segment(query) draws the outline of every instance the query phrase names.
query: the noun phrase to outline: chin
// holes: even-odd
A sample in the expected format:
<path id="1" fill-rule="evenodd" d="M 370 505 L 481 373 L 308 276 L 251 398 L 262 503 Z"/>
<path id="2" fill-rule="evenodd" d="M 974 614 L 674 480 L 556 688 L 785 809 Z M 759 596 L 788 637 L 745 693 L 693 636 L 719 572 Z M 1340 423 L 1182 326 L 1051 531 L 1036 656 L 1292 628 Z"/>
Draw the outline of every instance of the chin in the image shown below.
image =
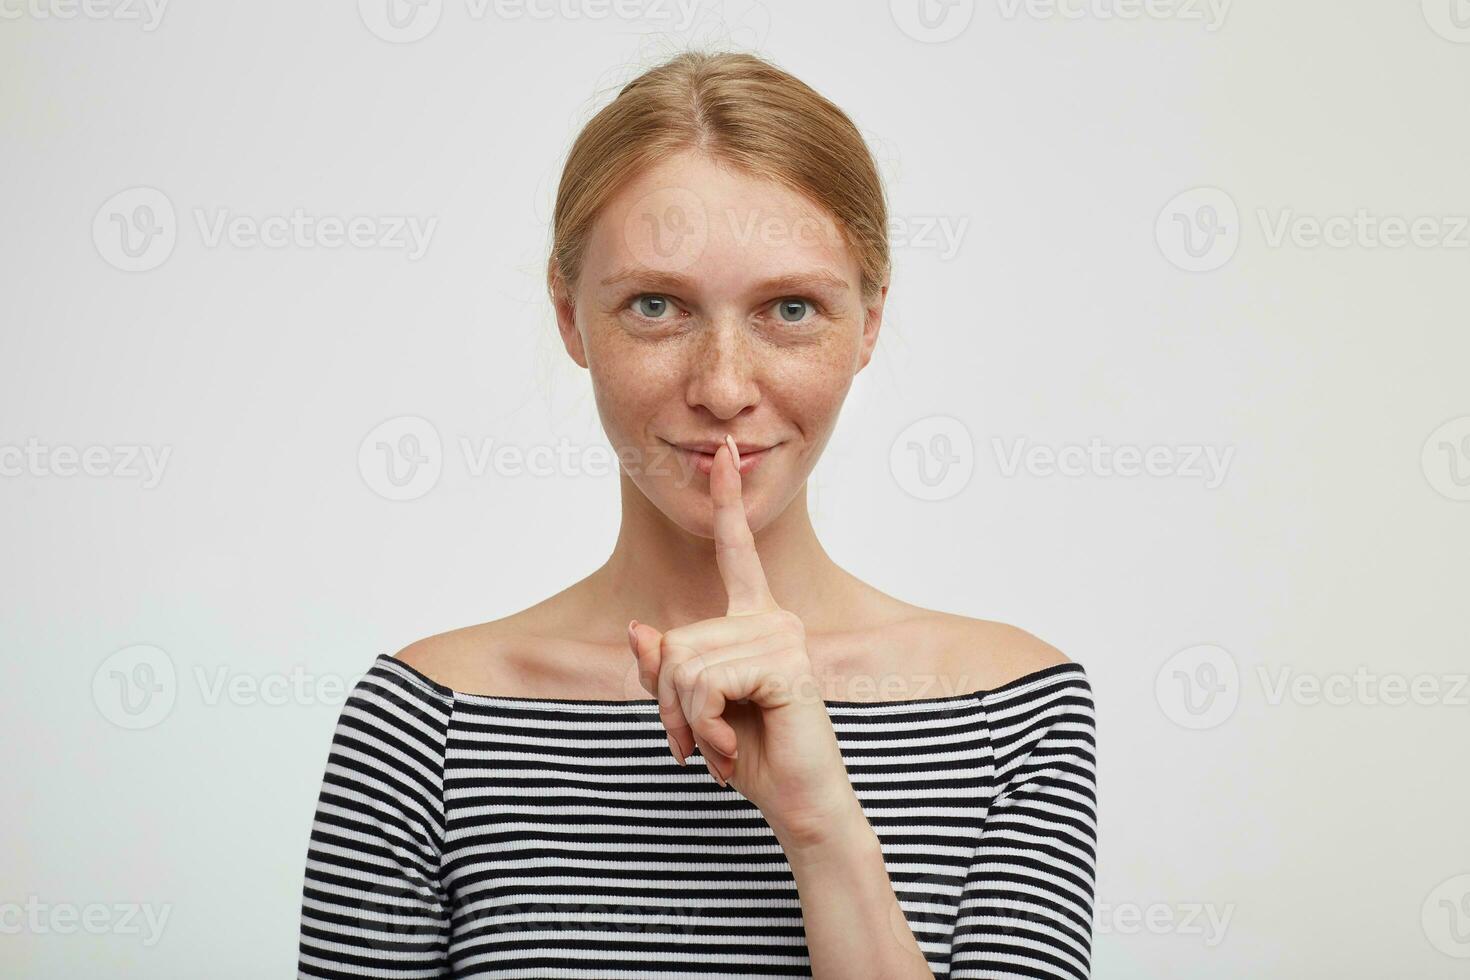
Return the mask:
<path id="1" fill-rule="evenodd" d="M 688 533 L 701 537 L 713 539 L 714 535 L 713 515 L 707 480 L 700 482 L 692 482 L 685 486 L 663 487 L 660 496 L 650 498 L 666 517 Z M 748 520 L 753 532 L 760 529 L 763 512 L 763 495 L 752 491 L 748 483 L 744 488 L 744 502 Z"/>

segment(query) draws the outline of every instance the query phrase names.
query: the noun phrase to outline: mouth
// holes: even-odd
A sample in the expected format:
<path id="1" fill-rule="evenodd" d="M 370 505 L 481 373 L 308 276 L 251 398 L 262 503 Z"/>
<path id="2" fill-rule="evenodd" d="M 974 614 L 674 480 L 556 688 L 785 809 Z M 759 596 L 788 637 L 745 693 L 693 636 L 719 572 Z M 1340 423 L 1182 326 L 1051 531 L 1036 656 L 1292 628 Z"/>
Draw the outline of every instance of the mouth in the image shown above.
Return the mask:
<path id="1" fill-rule="evenodd" d="M 712 472 L 716 453 L 721 443 L 717 442 L 682 443 L 668 443 L 686 465 L 706 475 Z M 739 471 L 742 476 L 754 471 L 772 452 L 779 447 L 780 443 L 761 445 L 753 443 L 748 444 L 736 442 L 740 458 Z"/>

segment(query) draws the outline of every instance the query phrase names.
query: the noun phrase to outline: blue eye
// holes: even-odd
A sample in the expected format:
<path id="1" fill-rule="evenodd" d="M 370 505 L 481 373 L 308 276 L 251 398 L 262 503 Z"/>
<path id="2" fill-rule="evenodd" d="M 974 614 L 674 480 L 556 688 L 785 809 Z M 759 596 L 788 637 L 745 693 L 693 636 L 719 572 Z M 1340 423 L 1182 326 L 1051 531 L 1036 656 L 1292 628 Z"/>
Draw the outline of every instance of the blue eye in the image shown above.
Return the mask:
<path id="1" fill-rule="evenodd" d="M 804 313 L 812 308 L 812 304 L 804 299 L 796 298 L 787 298 L 778 302 L 778 311 L 780 316 L 784 321 L 794 323 L 800 322 L 805 318 Z"/>
<path id="2" fill-rule="evenodd" d="M 635 298 L 635 307 L 638 313 L 650 319 L 660 319 L 671 305 L 666 297 L 654 294 L 643 294 Z"/>

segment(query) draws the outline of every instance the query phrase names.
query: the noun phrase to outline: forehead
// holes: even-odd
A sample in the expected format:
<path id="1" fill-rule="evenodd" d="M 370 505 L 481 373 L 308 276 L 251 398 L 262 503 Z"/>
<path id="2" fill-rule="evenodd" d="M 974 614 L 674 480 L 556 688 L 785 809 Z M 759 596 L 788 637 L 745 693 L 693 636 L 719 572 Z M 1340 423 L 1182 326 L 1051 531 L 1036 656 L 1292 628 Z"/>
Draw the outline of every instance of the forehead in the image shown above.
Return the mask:
<path id="1" fill-rule="evenodd" d="M 741 284 L 799 273 L 826 272 L 848 283 L 854 291 L 859 287 L 859 265 L 838 223 L 824 208 L 785 185 L 741 173 L 695 153 L 681 153 L 662 161 L 630 180 L 610 199 L 595 222 L 584 258 L 584 282 L 595 289 L 604 277 L 635 268 L 690 277 L 714 288 L 738 289 Z"/>

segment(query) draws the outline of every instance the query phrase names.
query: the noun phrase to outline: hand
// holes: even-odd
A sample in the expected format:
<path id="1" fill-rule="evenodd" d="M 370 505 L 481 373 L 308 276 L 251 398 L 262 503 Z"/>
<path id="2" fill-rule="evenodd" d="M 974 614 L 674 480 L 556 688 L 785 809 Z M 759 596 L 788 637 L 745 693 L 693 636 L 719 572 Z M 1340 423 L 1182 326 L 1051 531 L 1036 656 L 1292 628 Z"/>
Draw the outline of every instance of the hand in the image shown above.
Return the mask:
<path id="1" fill-rule="evenodd" d="M 658 699 L 660 718 L 668 731 L 671 750 L 681 765 L 697 745 L 716 781 L 730 784 L 759 807 L 783 844 L 814 842 L 860 810 L 811 667 L 801 618 L 777 606 L 770 592 L 744 509 L 736 446 L 727 435 L 726 445 L 716 452 L 710 479 L 717 564 L 728 595 L 727 615 L 690 624 L 662 633 L 648 624 L 629 622 L 630 647 L 636 656 L 641 684 Z"/>

